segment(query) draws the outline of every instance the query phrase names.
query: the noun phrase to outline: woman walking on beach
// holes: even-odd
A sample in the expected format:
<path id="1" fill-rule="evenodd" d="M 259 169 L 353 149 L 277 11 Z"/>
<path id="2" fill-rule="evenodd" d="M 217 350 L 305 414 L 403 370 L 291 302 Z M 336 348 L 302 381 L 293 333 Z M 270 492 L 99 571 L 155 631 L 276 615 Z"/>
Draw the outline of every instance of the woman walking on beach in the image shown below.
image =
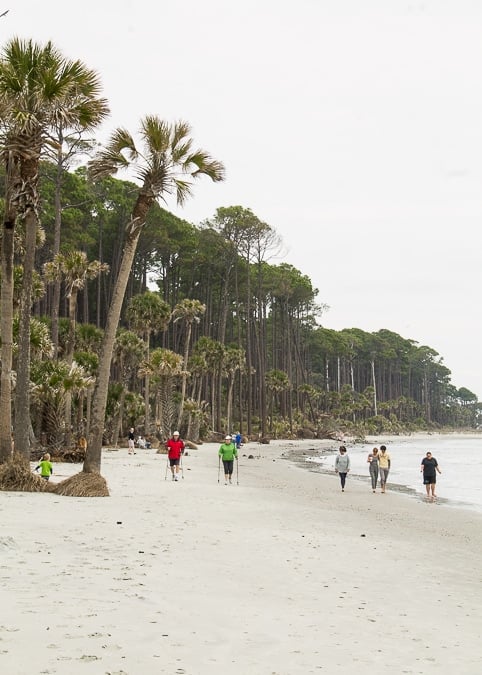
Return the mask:
<path id="1" fill-rule="evenodd" d="M 372 490 L 375 494 L 377 485 L 379 469 L 379 465 L 378 448 L 374 447 L 372 451 L 368 456 L 367 461 L 369 464 L 369 471 L 371 480 Z"/>
<path id="2" fill-rule="evenodd" d="M 382 493 L 385 493 L 386 488 L 386 484 L 389 472 L 391 465 L 391 458 L 389 454 L 386 450 L 386 446 L 381 444 L 380 449 L 380 453 L 378 453 L 378 463 L 380 476 L 381 490 Z"/>
<path id="3" fill-rule="evenodd" d="M 132 426 L 129 430 L 128 435 L 128 454 L 136 454 L 135 451 L 135 436 L 134 429 Z"/>
<path id="4" fill-rule="evenodd" d="M 426 488 L 427 497 L 432 501 L 436 498 L 435 492 L 436 478 L 436 472 L 441 473 L 437 460 L 432 456 L 431 452 L 427 452 L 425 457 L 422 459 L 420 471 L 423 472 L 423 482 Z"/>
<path id="5" fill-rule="evenodd" d="M 220 447 L 218 454 L 223 462 L 225 478 L 225 485 L 230 484 L 232 484 L 232 476 L 234 464 L 234 459 L 238 460 L 237 459 L 237 451 L 236 444 L 232 440 L 232 436 L 226 435 L 224 443 Z"/>
<path id="6" fill-rule="evenodd" d="M 336 457 L 335 462 L 335 470 L 338 474 L 340 478 L 341 485 L 342 491 L 344 491 L 346 480 L 347 474 L 350 469 L 350 459 L 346 452 L 346 446 L 340 446 L 339 453 Z"/>

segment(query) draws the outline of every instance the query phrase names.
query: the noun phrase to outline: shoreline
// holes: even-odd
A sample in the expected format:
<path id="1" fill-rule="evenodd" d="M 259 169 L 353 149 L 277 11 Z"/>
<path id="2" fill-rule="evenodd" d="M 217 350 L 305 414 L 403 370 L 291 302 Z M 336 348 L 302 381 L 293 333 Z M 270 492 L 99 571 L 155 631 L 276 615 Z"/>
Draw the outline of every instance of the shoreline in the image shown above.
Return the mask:
<path id="1" fill-rule="evenodd" d="M 112 493 L 108 498 L 68 498 L 50 494 L 0 493 L 3 529 L 0 538 L 3 613 L 0 628 L 0 667 L 11 675 L 46 673 L 53 675 L 159 675 L 309 675 L 317 673 L 375 675 L 386 671 L 446 675 L 472 675 L 478 672 L 482 597 L 480 574 L 482 562 L 482 519 L 478 514 L 411 500 L 397 493 L 373 494 L 356 480 L 341 494 L 337 477 L 304 470 L 282 456 L 299 441 L 272 441 L 269 445 L 245 444 L 239 460 L 239 486 L 218 484 L 217 444 L 204 444 L 184 458 L 184 481 L 164 481 L 166 457 L 146 450 L 129 457 L 126 449 L 103 452 L 103 472 Z M 60 474 L 78 472 L 78 465 L 56 465 Z"/>

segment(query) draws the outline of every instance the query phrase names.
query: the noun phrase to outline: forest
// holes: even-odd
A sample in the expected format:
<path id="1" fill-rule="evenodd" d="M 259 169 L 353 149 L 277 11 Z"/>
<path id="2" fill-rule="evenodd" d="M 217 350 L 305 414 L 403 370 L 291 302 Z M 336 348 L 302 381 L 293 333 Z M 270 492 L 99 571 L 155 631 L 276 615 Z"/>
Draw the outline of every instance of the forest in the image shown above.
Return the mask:
<path id="1" fill-rule="evenodd" d="M 315 289 L 308 274 L 286 262 L 276 263 L 282 243 L 274 225 L 262 221 L 246 206 L 220 207 L 198 225 L 180 219 L 160 205 L 171 194 L 180 203 L 195 196 L 193 186 L 196 179 L 224 180 L 224 164 L 194 146 L 188 122 L 171 124 L 155 116 L 144 116 L 134 134 L 117 128 L 103 148 L 96 143 L 95 130 L 108 115 L 108 102 L 101 97 L 98 75 L 79 62 L 68 61 L 52 46 L 14 39 L 4 47 L 0 61 L 0 113 L 3 165 L 2 172 L 1 301 L 0 463 L 9 460 L 12 445 L 26 456 L 39 446 L 57 454 L 75 449 L 81 436 L 89 440 L 84 472 L 100 472 L 101 446 L 123 443 L 129 427 L 161 443 L 176 428 L 193 443 L 237 431 L 250 438 L 336 437 L 341 431 L 356 435 L 450 428 L 477 428 L 481 409 L 475 393 L 452 385 L 450 371 L 436 350 L 384 328 L 370 334 L 354 327 L 337 331 L 324 327 L 323 289 Z"/>

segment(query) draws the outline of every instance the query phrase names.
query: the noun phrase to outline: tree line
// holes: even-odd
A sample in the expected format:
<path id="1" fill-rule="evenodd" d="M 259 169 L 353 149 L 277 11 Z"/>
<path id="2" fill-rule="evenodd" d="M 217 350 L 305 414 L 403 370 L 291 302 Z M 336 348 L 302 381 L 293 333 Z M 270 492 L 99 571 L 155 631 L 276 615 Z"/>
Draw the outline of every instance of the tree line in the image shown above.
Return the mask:
<path id="1" fill-rule="evenodd" d="M 475 427 L 481 408 L 474 393 L 452 386 L 449 371 L 437 351 L 385 329 L 370 334 L 354 327 L 335 332 L 321 325 L 324 307 L 309 277 L 288 263 L 274 263 L 282 243 L 275 229 L 244 206 L 222 207 L 198 226 L 181 219 L 160 206 L 159 201 L 172 194 L 180 205 L 192 195 L 194 181 L 205 176 L 216 182 L 224 179 L 224 165 L 193 145 L 190 126 L 184 122 L 170 124 L 153 115 L 142 119 L 136 136 L 119 127 L 100 150 L 92 136 L 109 111 L 107 101 L 100 96 L 99 76 L 81 63 L 66 59 L 52 46 L 14 39 L 5 45 L 0 60 L 0 125 L 4 178 L 1 196 L 4 214 L 1 243 L 1 297 L 0 459 L 5 462 L 11 454 L 12 428 L 16 449 L 28 456 L 37 440 L 52 449 L 70 448 L 81 434 L 89 439 L 84 472 L 100 472 L 102 444 L 116 444 L 130 425 L 163 439 L 178 427 L 184 436 L 195 441 L 213 432 L 239 431 L 247 435 L 293 436 L 310 433 L 326 437 L 341 428 L 356 433 L 396 432 L 416 428 Z M 115 177 L 116 172 L 127 169 L 132 180 Z"/>

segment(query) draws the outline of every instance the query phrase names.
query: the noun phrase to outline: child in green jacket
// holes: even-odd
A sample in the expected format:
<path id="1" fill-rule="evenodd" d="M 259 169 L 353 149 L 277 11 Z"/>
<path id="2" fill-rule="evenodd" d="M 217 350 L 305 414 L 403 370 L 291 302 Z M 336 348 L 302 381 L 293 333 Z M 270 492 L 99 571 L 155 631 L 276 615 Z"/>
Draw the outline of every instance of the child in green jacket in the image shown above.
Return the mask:
<path id="1" fill-rule="evenodd" d="M 38 465 L 35 469 L 35 471 L 41 470 L 41 477 L 48 481 L 50 476 L 53 472 L 53 466 L 50 460 L 51 458 L 49 453 L 45 453 L 40 461 Z"/>

